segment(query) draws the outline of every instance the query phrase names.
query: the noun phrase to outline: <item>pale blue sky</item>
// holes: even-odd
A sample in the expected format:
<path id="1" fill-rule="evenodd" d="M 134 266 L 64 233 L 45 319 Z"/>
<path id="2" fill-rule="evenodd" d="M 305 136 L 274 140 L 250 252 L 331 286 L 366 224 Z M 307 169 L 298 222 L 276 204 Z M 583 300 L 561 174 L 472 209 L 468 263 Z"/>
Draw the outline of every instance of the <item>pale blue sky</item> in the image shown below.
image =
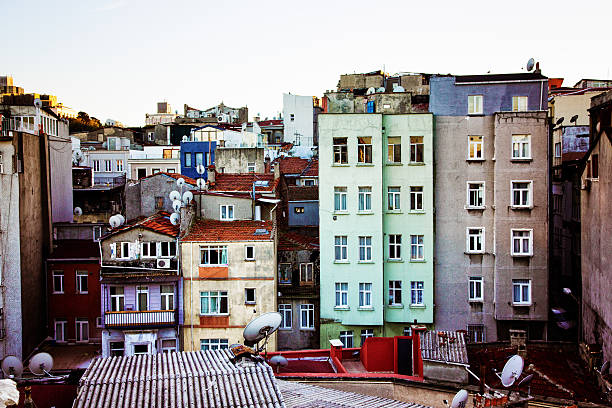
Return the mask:
<path id="1" fill-rule="evenodd" d="M 573 85 L 579 78 L 607 78 L 612 68 L 606 24 L 597 16 L 610 16 L 612 2 L 608 0 L 556 1 L 533 0 L 497 1 L 316 1 L 302 2 L 280 1 L 142 1 L 138 0 L 74 1 L 0 1 L 2 11 L 0 65 L 0 74 L 10 74 L 26 91 L 56 94 L 61 102 L 78 110 L 84 110 L 102 120 L 113 117 L 127 125 L 143 125 L 145 113 L 155 111 L 157 101 L 166 100 L 181 113 L 184 103 L 205 109 L 223 100 L 229 106 L 249 106 L 249 115 L 275 116 L 282 110 L 282 92 L 318 96 L 335 87 L 340 73 L 364 72 L 382 68 L 391 73 L 402 71 L 465 74 L 493 72 L 519 72 L 530 56 L 540 61 L 543 74 L 552 77 L 565 77 L 567 85 Z"/>

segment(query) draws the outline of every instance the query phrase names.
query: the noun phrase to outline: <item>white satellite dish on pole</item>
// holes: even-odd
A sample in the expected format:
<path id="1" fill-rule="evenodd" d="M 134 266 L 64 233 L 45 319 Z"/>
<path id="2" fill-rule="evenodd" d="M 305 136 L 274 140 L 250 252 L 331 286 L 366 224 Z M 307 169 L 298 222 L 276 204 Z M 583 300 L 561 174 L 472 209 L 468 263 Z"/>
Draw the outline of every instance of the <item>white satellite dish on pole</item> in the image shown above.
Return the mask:
<path id="1" fill-rule="evenodd" d="M 75 207 L 73 211 L 74 215 L 79 216 L 80 216 L 84 213 L 83 212 L 81 208 L 77 206 L 78 207 Z"/>
<path id="2" fill-rule="evenodd" d="M 173 200 L 172 206 L 175 212 L 179 212 L 182 206 L 182 201 L 178 199 L 177 200 Z"/>
<path id="3" fill-rule="evenodd" d="M 526 66 L 527 71 L 531 72 L 535 65 L 535 61 L 534 58 L 530 58 L 527 63 Z"/>
<path id="4" fill-rule="evenodd" d="M 451 403 L 451 408 L 465 408 L 468 398 L 468 392 L 465 390 L 459 390 L 461 391 L 457 392 L 453 399 Z"/>
<path id="5" fill-rule="evenodd" d="M 243 336 L 245 340 L 245 345 L 251 347 L 258 343 L 260 341 L 267 338 L 278 329 L 282 321 L 282 316 L 277 312 L 269 312 L 258 317 L 251 321 L 245 328 L 243 332 Z"/>
<path id="6" fill-rule="evenodd" d="M 112 228 L 116 228 L 120 226 L 121 224 L 121 222 L 119 218 L 115 215 L 109 218 L 109 224 L 110 224 Z"/>
<path id="7" fill-rule="evenodd" d="M 202 178 L 198 178 L 196 182 L 199 189 L 204 189 L 206 184 L 206 181 Z"/>
<path id="8" fill-rule="evenodd" d="M 522 373 L 524 365 L 524 362 L 522 357 L 518 355 L 514 355 L 508 360 L 503 369 L 500 378 L 502 383 L 505 387 L 509 387 L 513 385 L 515 381 L 519 378 Z"/>
<path id="9" fill-rule="evenodd" d="M 9 355 L 3 359 L 1 364 L 1 368 L 4 374 L 9 378 L 21 377 L 24 369 L 23 365 L 21 361 L 17 356 Z"/>
<path id="10" fill-rule="evenodd" d="M 34 105 L 35 107 L 41 109 L 43 105 L 41 100 L 38 98 L 37 97 L 34 101 Z"/>
<path id="11" fill-rule="evenodd" d="M 174 190 L 170 192 L 169 195 L 170 200 L 175 201 L 175 200 L 179 200 L 181 199 L 181 195 L 179 191 Z"/>
<path id="12" fill-rule="evenodd" d="M 183 193 L 182 200 L 185 205 L 188 205 L 191 201 L 193 198 L 193 194 L 191 191 L 187 191 Z"/>
<path id="13" fill-rule="evenodd" d="M 177 179 L 176 184 L 180 187 L 182 187 L 185 183 L 185 182 L 184 178 L 180 177 L 182 178 Z"/>
<path id="14" fill-rule="evenodd" d="M 173 225 L 178 225 L 180 221 L 180 215 L 177 213 L 172 213 L 170 217 L 170 221 L 172 224 Z"/>
<path id="15" fill-rule="evenodd" d="M 124 216 L 121 214 L 116 214 L 115 216 L 117 217 L 120 223 L 120 225 L 123 225 L 125 222 L 126 221 Z"/>
<path id="16" fill-rule="evenodd" d="M 51 355 L 45 352 L 41 352 L 33 356 L 29 364 L 29 368 L 31 372 L 35 375 L 41 376 L 47 374 L 48 376 L 53 366 L 53 359 Z"/>
<path id="17" fill-rule="evenodd" d="M 205 168 L 202 164 L 199 164 L 196 168 L 197 173 L 200 174 L 204 174 L 206 169 Z"/>

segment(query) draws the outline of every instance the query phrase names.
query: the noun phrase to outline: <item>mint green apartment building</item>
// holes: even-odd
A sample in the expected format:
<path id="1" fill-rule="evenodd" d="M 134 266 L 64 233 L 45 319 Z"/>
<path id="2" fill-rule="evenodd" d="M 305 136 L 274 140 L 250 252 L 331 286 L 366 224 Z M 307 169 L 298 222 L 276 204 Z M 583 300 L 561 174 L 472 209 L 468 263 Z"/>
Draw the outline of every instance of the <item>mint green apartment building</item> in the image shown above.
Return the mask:
<path id="1" fill-rule="evenodd" d="M 403 335 L 414 323 L 433 326 L 434 307 L 433 154 L 433 116 L 429 113 L 400 114 L 352 113 L 327 113 L 319 116 L 320 296 L 320 347 L 328 347 L 330 339 L 340 339 L 346 347 L 358 347 L 366 337 Z"/>

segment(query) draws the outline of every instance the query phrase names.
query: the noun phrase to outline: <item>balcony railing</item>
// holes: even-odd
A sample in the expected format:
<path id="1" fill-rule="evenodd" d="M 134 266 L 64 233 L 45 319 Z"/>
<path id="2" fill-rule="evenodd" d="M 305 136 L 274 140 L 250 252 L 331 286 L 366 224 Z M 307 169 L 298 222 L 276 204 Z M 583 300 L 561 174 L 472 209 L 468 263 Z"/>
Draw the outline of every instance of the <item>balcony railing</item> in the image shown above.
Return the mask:
<path id="1" fill-rule="evenodd" d="M 104 319 L 104 323 L 107 328 L 113 327 L 117 328 L 122 327 L 142 327 L 165 326 L 171 326 L 176 324 L 176 315 L 175 310 L 156 310 L 154 311 L 116 311 L 118 312 L 109 311 L 105 312 Z"/>

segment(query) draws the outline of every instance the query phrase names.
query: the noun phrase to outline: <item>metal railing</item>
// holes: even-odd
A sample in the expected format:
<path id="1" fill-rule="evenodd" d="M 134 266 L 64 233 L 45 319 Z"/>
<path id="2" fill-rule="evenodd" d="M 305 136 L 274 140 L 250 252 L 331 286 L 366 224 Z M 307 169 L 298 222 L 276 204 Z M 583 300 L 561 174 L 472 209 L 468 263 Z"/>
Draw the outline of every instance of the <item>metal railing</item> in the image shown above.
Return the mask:
<path id="1" fill-rule="evenodd" d="M 176 322 L 176 315 L 175 310 L 155 310 L 151 311 L 107 311 L 104 315 L 104 321 L 105 327 L 129 327 L 158 326 L 163 326 L 174 325 Z"/>

